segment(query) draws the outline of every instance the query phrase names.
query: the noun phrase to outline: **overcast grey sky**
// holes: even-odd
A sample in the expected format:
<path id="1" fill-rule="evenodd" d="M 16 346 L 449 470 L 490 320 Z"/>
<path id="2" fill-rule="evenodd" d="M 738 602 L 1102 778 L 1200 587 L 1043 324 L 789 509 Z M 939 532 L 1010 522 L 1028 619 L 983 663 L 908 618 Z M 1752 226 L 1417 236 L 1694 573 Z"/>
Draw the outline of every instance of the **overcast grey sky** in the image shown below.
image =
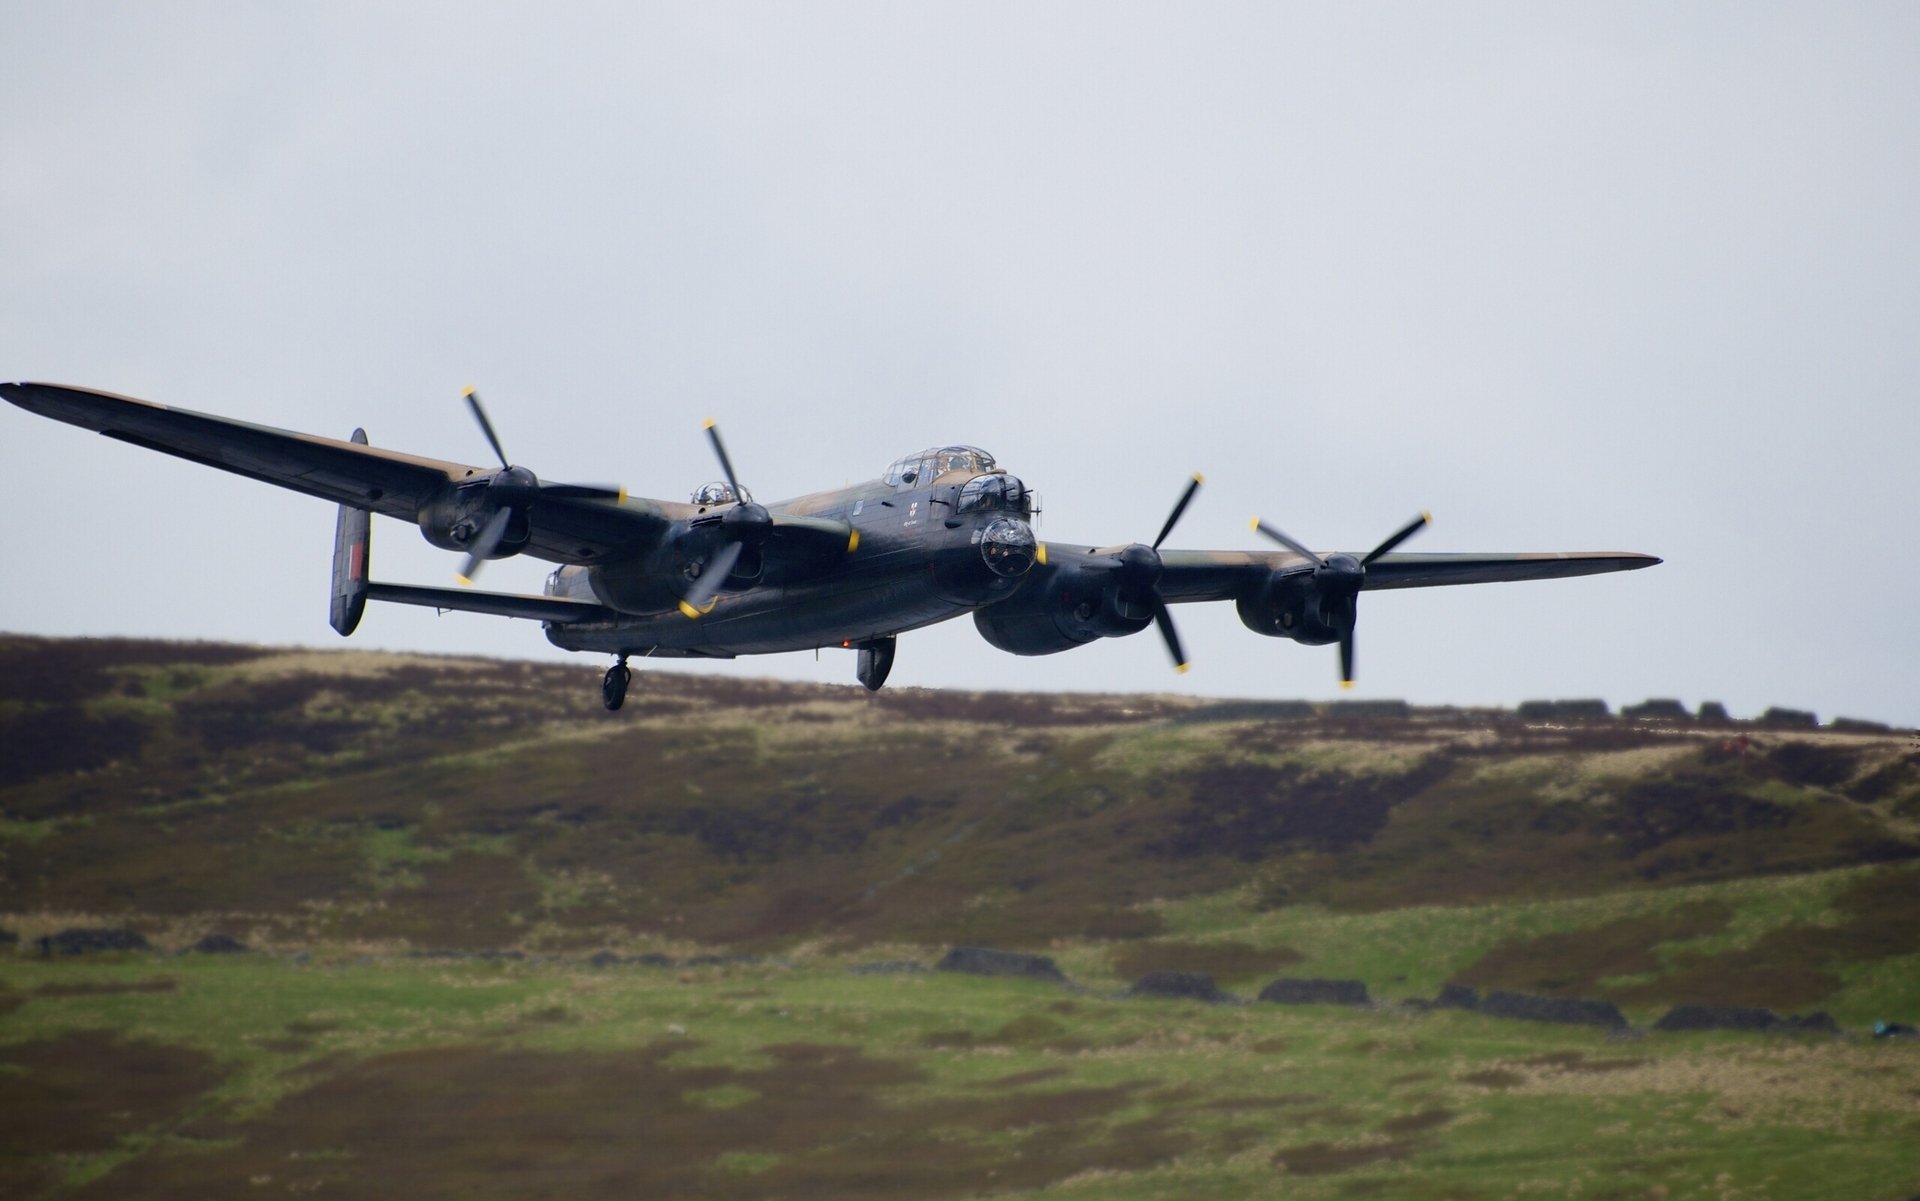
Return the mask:
<path id="1" fill-rule="evenodd" d="M 513 458 L 553 480 L 621 480 L 640 494 L 678 498 L 715 474 L 698 422 L 716 416 L 744 479 L 766 500 L 876 475 L 895 456 L 947 440 L 983 444 L 1043 496 L 1042 538 L 1103 544 L 1151 539 L 1190 471 L 1209 478 L 1174 544 L 1249 548 L 1255 512 L 1319 547 L 1364 550 L 1422 508 L 1437 516 L 1414 550 L 1636 550 L 1666 557 L 1655 570 L 1597 579 L 1369 594 L 1361 604 L 1358 695 L 1483 704 L 1551 696 L 1720 698 L 1739 714 L 1777 703 L 1901 723 L 1920 722 L 1912 484 L 1920 424 L 1920 5 L 1898 4 L 681 4 L 35 4 L 4 0 L 0 81 L 0 378 L 60 381 L 337 437 L 364 423 L 375 443 L 480 464 L 491 458 L 458 397 L 478 385 Z M 7 408 L 0 630 L 341 644 L 324 623 L 333 510 L 326 504 L 132 448 Z M 1335 652 L 1254 636 L 1222 605 L 1176 610 L 1195 668 L 1176 678 L 1152 633 L 1031 661 L 992 651 L 965 620 L 902 638 L 895 685 L 1336 696 Z M 535 624 L 376 605 L 350 645 L 558 658 Z M 403 525 L 376 523 L 375 576 L 442 584 L 458 563 Z M 693 669 L 849 681 L 850 656 L 825 651 Z M 537 591 L 544 563 L 490 564 L 484 586 Z"/>

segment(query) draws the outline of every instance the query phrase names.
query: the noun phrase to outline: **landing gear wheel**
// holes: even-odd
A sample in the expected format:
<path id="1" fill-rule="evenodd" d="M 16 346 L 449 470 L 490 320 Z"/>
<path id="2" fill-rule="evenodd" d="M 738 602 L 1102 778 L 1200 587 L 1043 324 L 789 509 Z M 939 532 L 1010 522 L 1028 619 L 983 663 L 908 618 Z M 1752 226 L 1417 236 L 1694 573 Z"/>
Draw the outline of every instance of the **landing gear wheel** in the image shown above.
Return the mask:
<path id="1" fill-rule="evenodd" d="M 631 677 L 631 672 L 623 655 L 617 663 L 606 672 L 602 685 L 603 703 L 608 711 L 617 711 L 622 707 Z"/>
<path id="2" fill-rule="evenodd" d="M 889 673 L 894 660 L 896 641 L 895 637 L 886 637 L 859 644 L 857 648 L 857 678 L 869 691 L 878 691 L 883 685 Z"/>

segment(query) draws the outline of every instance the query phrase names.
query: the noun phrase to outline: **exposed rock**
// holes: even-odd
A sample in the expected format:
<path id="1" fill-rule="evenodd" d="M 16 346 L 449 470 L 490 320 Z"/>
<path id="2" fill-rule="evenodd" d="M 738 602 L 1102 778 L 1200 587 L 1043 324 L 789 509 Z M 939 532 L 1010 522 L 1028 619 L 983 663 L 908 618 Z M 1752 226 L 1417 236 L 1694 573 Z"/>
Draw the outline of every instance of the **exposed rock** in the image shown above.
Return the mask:
<path id="1" fill-rule="evenodd" d="M 241 954 L 250 953 L 251 949 L 243 943 L 227 934 L 213 933 L 204 937 L 187 949 L 188 953 L 215 954 Z"/>
<path id="2" fill-rule="evenodd" d="M 849 968 L 849 973 L 857 975 L 886 975 L 922 973 L 929 970 L 926 964 L 915 961 L 877 961 L 854 965 Z"/>
<path id="3" fill-rule="evenodd" d="M 147 939 L 136 931 L 122 928 L 73 928 L 36 940 L 41 955 L 74 955 L 105 952 L 145 951 L 152 949 Z"/>
<path id="4" fill-rule="evenodd" d="M 0 946 L 11 946 L 16 945 L 19 941 L 19 935 L 14 931 L 2 928 L 0 928 Z"/>
<path id="5" fill-rule="evenodd" d="M 1336 701 L 1324 702 L 1323 713 L 1328 719 L 1351 718 L 1380 719 L 1408 719 L 1413 714 L 1410 705 L 1405 700 L 1379 699 Z"/>
<path id="6" fill-rule="evenodd" d="M 1336 1004 L 1362 1006 L 1370 1004 L 1371 1000 L 1364 982 L 1356 980 L 1309 978 L 1283 978 L 1271 982 L 1259 992 L 1258 1000 L 1282 1004 Z"/>
<path id="7" fill-rule="evenodd" d="M 1477 1011 L 1480 1004 L 1480 997 L 1477 989 L 1470 986 L 1449 983 L 1442 986 L 1439 994 L 1432 1003 L 1432 1007 L 1470 1010 Z"/>
<path id="8" fill-rule="evenodd" d="M 1531 700 L 1521 702 L 1516 711 L 1518 717 L 1523 719 L 1544 720 L 1582 720 L 1605 719 L 1612 715 L 1606 702 L 1601 699 L 1573 699 L 1569 700 Z"/>
<path id="9" fill-rule="evenodd" d="M 988 976 L 1009 976 L 1064 982 L 1066 977 L 1049 957 L 976 947 L 953 947 L 936 966 L 936 970 Z"/>
<path id="10" fill-rule="evenodd" d="M 1623 1028 L 1629 1025 L 1625 1015 L 1611 1002 L 1577 998 L 1562 998 L 1495 990 L 1481 999 L 1476 1011 L 1489 1016 L 1564 1024 L 1595 1026 L 1612 1029 Z"/>
<path id="11" fill-rule="evenodd" d="M 1828 728 L 1837 732 L 1880 734 L 1893 732 L 1889 724 L 1871 720 L 1843 717 L 1836 717 L 1829 722 Z"/>
<path id="12" fill-rule="evenodd" d="M 1632 719 L 1655 720 L 1690 721 L 1692 715 L 1678 699 L 1652 698 L 1635 705 L 1625 706 L 1621 711 L 1621 717 Z"/>
<path id="13" fill-rule="evenodd" d="M 1843 1032 L 1833 1017 L 1825 1011 L 1817 1011 L 1810 1014 L 1786 1017 L 1783 1022 L 1783 1029 L 1797 1033 L 1813 1033 L 1839 1035 Z"/>
<path id="14" fill-rule="evenodd" d="M 611 950 L 603 949 L 588 958 L 587 962 L 591 967 L 602 968 L 619 965 L 625 961 L 623 957 Z"/>
<path id="15" fill-rule="evenodd" d="M 1775 706 L 1764 711 L 1758 720 L 1763 725 L 1779 727 L 1804 728 L 1818 728 L 1817 714 L 1810 712 Z"/>
<path id="16" fill-rule="evenodd" d="M 1698 711 L 1698 720 L 1702 722 L 1728 723 L 1732 720 L 1724 703 L 1717 701 L 1703 701 L 1700 705 Z"/>
<path id="17" fill-rule="evenodd" d="M 1153 971 L 1142 976 L 1130 987 L 1129 996 L 1198 1000 L 1210 1003 L 1221 1003 L 1231 999 L 1219 990 L 1212 976 L 1204 973 L 1172 971 Z"/>
<path id="18" fill-rule="evenodd" d="M 1724 1030 L 1763 1031 L 1775 1029 L 1783 1023 L 1779 1015 L 1765 1008 L 1698 1004 L 1683 1004 L 1673 1008 L 1654 1024 L 1654 1029 L 1664 1031 Z"/>

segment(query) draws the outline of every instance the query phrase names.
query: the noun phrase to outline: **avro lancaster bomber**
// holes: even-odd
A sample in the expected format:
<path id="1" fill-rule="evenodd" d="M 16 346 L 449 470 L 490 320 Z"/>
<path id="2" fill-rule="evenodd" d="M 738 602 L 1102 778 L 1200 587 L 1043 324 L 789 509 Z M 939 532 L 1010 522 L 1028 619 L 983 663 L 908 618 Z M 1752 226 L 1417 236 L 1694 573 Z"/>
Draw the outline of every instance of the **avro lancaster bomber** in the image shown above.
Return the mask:
<path id="1" fill-rule="evenodd" d="M 759 503 L 740 481 L 712 421 L 705 428 L 725 479 L 700 487 L 686 503 L 633 497 L 617 486 L 550 482 L 511 462 L 475 393 L 466 402 L 501 465 L 476 466 L 371 447 L 361 429 L 346 441 L 280 430 L 100 392 L 37 383 L 7 383 L 0 394 L 24 409 L 125 441 L 339 504 L 329 621 L 342 636 L 355 631 L 368 599 L 539 620 L 555 646 L 615 656 L 601 684 L 605 706 L 617 710 L 625 699 L 632 656 L 720 658 L 841 646 L 857 652 L 857 678 L 870 690 L 883 686 L 902 633 L 968 614 L 987 643 L 1016 655 L 1046 655 L 1156 627 L 1177 670 L 1188 666 L 1170 611 L 1179 602 L 1231 601 L 1254 632 L 1312 645 L 1338 644 L 1341 682 L 1352 683 L 1358 594 L 1373 590 L 1566 577 L 1644 568 L 1660 559 L 1619 552 L 1424 554 L 1396 550 L 1427 523 L 1424 514 L 1364 553 L 1318 553 L 1257 518 L 1253 528 L 1280 550 L 1162 550 L 1202 481 L 1192 477 L 1153 542 L 1100 547 L 1037 540 L 1033 492 L 984 450 L 950 445 L 903 457 L 872 481 L 770 504 Z M 417 525 L 428 543 L 464 555 L 459 581 L 469 585 L 485 561 L 523 554 L 556 564 L 541 596 L 388 583 L 368 578 L 370 518 L 375 512 Z"/>

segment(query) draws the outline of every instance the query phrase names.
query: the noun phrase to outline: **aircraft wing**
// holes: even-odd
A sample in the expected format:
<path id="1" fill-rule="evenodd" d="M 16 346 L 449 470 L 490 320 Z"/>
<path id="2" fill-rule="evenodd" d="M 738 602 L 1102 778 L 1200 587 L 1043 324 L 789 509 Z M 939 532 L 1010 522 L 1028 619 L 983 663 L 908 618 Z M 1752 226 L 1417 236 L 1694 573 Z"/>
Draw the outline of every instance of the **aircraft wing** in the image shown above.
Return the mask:
<path id="1" fill-rule="evenodd" d="M 1641 569 L 1662 562 L 1655 556 L 1625 552 L 1416 553 L 1391 552 L 1367 566 L 1363 589 L 1376 590 L 1559 578 Z M 1274 571 L 1311 569 L 1310 560 L 1288 551 L 1166 551 L 1161 552 L 1164 569 L 1159 585 L 1160 594 L 1170 603 L 1231 599 L 1260 578 Z"/>
<path id="2" fill-rule="evenodd" d="M 262 426 L 102 392 L 38 383 L 0 383 L 0 395 L 21 408 L 125 442 L 324 499 L 415 522 L 420 508 L 449 485 L 490 475 L 495 469 L 417 456 L 357 443 Z M 648 502 L 546 498 L 531 514 L 533 530 L 526 553 L 555 562 L 579 562 L 645 543 L 665 530 L 667 520 Z"/>

